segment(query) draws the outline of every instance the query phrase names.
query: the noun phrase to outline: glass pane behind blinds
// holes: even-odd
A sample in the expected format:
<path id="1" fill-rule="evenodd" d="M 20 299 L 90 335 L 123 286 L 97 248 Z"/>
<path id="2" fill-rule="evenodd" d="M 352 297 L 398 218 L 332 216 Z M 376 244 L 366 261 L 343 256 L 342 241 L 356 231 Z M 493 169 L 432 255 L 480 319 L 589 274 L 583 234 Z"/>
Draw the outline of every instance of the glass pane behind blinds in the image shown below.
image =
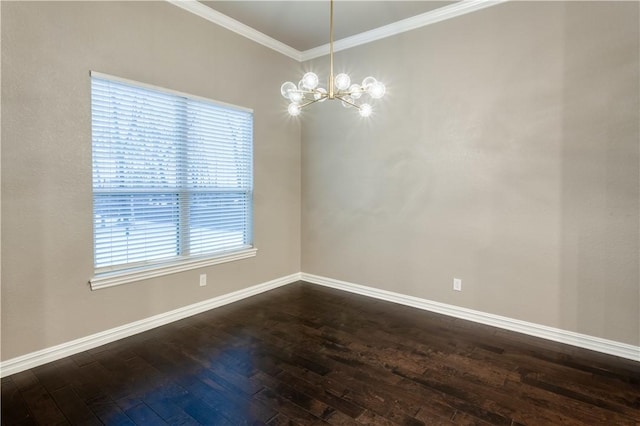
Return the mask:
<path id="1" fill-rule="evenodd" d="M 253 118 L 250 112 L 201 100 L 92 76 L 92 125 L 94 216 L 94 252 L 95 266 L 98 271 L 126 268 L 156 262 L 224 252 L 252 246 L 252 144 Z"/>

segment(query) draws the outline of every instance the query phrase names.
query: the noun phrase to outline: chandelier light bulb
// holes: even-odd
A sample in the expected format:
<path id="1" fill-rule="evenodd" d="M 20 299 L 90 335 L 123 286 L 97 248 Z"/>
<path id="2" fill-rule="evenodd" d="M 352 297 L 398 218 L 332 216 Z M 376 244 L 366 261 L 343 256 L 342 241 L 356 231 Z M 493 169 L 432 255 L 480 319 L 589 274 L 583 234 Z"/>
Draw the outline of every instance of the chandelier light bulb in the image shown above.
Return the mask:
<path id="1" fill-rule="evenodd" d="M 339 73 L 341 74 L 336 75 L 334 81 L 336 88 L 340 90 L 345 90 L 349 88 L 351 82 L 350 78 L 347 74 L 343 73 Z"/>
<path id="2" fill-rule="evenodd" d="M 326 101 L 327 97 L 322 95 L 326 95 L 327 93 L 326 89 L 322 88 L 317 88 L 314 94 L 314 99 L 320 102 L 322 102 Z"/>
<path id="3" fill-rule="evenodd" d="M 296 90 L 296 88 L 295 84 L 289 81 L 286 82 L 281 85 L 281 93 L 284 98 L 289 99 L 290 99 L 290 93 L 292 90 Z"/>
<path id="4" fill-rule="evenodd" d="M 372 113 L 372 109 L 371 105 L 365 103 L 361 105 L 360 104 L 359 114 L 363 117 L 369 117 Z"/>
<path id="5" fill-rule="evenodd" d="M 383 97 L 386 91 L 386 88 L 384 84 L 378 81 L 376 81 L 376 82 L 369 86 L 368 91 L 369 95 L 374 99 L 378 99 Z"/>
<path id="6" fill-rule="evenodd" d="M 294 90 L 289 92 L 289 99 L 294 103 L 299 103 L 304 98 L 304 94 L 301 92 L 297 90 Z"/>
<path id="7" fill-rule="evenodd" d="M 319 82 L 319 78 L 318 77 L 315 73 L 311 72 L 307 72 L 303 77 L 302 79 L 302 83 L 303 87 L 307 89 L 312 90 L 316 88 Z"/>
<path id="8" fill-rule="evenodd" d="M 298 116 L 301 112 L 300 106 L 299 105 L 295 103 L 291 103 L 288 107 L 288 113 L 292 116 Z"/>
<path id="9" fill-rule="evenodd" d="M 377 82 L 377 80 L 373 77 L 369 76 L 365 78 L 362 83 L 362 88 L 363 86 L 364 90 L 368 90 L 371 85 Z"/>
<path id="10" fill-rule="evenodd" d="M 358 99 L 362 96 L 362 90 L 360 86 L 356 84 L 352 84 L 349 88 L 350 95 L 352 98 L 357 100 Z"/>

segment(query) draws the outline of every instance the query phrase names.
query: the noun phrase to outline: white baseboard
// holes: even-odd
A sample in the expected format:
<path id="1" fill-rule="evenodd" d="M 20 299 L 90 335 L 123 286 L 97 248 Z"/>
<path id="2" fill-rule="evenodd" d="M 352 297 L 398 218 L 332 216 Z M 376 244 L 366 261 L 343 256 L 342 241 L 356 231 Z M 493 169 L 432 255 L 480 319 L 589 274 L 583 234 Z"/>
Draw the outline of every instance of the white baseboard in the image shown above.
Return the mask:
<path id="1" fill-rule="evenodd" d="M 521 333 L 604 353 L 640 362 L 640 347 L 523 321 L 392 292 L 306 273 L 296 273 L 290 275 L 164 313 L 52 347 L 0 362 L 0 378 L 13 374 L 127 337 L 237 301 L 289 284 L 302 280 L 311 283 L 425 310 Z"/>
<path id="2" fill-rule="evenodd" d="M 301 279 L 310 283 L 329 287 L 374 298 L 409 306 L 437 313 L 492 326 L 579 347 L 640 362 L 640 347 L 551 327 L 469 309 L 370 287 L 306 273 L 301 273 Z"/>
<path id="3" fill-rule="evenodd" d="M 0 378 L 13 374 L 84 351 L 176 321 L 228 304 L 247 298 L 251 296 L 289 284 L 300 280 L 301 274 L 296 273 L 291 275 L 283 277 L 267 282 L 190 305 L 98 333 L 58 345 L 4 361 L 0 363 Z"/>

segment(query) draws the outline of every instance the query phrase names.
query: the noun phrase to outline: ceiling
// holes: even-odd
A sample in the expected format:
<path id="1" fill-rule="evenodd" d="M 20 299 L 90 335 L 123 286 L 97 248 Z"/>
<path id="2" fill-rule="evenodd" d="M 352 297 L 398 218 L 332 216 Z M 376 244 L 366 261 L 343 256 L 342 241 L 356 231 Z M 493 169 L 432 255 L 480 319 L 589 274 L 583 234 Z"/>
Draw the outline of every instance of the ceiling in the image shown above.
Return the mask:
<path id="1" fill-rule="evenodd" d="M 329 39 L 330 1 L 247 1 L 243 0 L 227 1 L 210 1 L 202 0 L 200 3 L 240 22 L 298 51 L 305 51 L 327 44 Z M 334 4 L 334 41 L 349 37 L 440 8 L 452 5 L 455 1 L 435 1 L 431 0 L 413 1 L 358 1 L 336 0 Z"/>

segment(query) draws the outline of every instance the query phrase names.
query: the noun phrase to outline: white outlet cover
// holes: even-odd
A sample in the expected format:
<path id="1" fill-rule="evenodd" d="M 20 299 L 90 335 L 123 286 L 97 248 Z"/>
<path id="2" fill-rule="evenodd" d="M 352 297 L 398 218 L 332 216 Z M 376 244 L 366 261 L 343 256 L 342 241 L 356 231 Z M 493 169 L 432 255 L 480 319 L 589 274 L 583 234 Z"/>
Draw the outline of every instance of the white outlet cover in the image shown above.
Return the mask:
<path id="1" fill-rule="evenodd" d="M 460 279 L 454 278 L 453 281 L 453 290 L 458 291 L 462 291 L 462 280 Z"/>

